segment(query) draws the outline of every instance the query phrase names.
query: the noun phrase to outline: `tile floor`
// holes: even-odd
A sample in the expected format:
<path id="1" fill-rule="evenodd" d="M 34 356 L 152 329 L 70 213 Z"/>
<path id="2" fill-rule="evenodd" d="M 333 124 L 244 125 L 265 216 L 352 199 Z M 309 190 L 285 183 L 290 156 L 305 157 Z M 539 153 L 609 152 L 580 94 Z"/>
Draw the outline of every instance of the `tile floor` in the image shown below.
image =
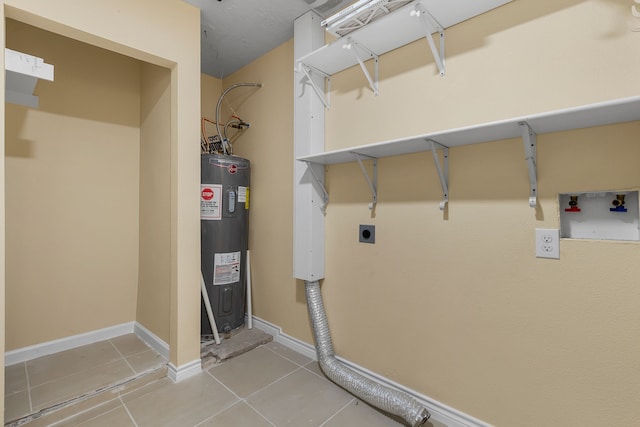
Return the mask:
<path id="1" fill-rule="evenodd" d="M 203 371 L 199 374 L 175 384 L 165 377 L 159 378 L 133 390 L 121 390 L 113 392 L 110 399 L 84 411 L 61 420 L 44 424 L 41 418 L 25 425 L 29 427 L 40 427 L 45 425 L 94 427 L 105 426 L 157 427 L 162 426 L 191 427 L 218 426 L 224 427 L 241 426 L 296 426 L 323 426 L 327 427 L 354 426 L 400 426 L 404 425 L 360 401 L 325 378 L 316 362 L 278 343 L 271 342 Z M 447 427 L 434 421 L 426 423 L 425 427 Z"/>
<path id="2" fill-rule="evenodd" d="M 134 378 L 140 374 L 160 367 L 166 364 L 166 360 L 132 333 L 122 336 L 5 367 L 5 423 L 68 401 L 73 398 Z"/>

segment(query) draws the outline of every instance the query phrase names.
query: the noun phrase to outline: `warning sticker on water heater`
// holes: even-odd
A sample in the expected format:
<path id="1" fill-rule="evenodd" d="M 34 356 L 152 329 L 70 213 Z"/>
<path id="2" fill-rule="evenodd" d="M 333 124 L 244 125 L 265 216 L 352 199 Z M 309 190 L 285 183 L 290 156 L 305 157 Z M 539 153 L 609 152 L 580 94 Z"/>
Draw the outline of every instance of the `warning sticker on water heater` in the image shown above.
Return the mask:
<path id="1" fill-rule="evenodd" d="M 238 186 L 238 203 L 242 203 L 246 202 L 247 192 L 248 188 L 243 186 Z"/>
<path id="2" fill-rule="evenodd" d="M 240 278 L 240 272 L 241 252 L 233 252 L 231 253 L 215 253 L 214 258 L 214 285 L 224 285 L 239 282 Z"/>
<path id="3" fill-rule="evenodd" d="M 245 209 L 248 210 L 249 208 L 249 187 L 238 186 L 238 203 L 244 203 L 245 205 Z"/>
<path id="4" fill-rule="evenodd" d="M 201 220 L 221 220 L 222 216 L 222 185 L 218 184 L 201 184 L 200 206 Z"/>

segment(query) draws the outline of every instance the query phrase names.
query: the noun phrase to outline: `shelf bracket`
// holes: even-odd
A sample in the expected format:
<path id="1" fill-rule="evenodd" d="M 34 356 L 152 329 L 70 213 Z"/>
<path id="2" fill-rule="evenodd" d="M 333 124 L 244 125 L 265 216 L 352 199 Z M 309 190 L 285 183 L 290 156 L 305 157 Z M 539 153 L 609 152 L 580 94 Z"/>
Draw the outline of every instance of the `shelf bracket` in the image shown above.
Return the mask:
<path id="1" fill-rule="evenodd" d="M 519 126 L 521 130 L 523 143 L 525 152 L 525 159 L 527 163 L 530 186 L 529 207 L 535 208 L 537 204 L 537 188 L 536 155 L 537 141 L 536 135 L 535 133 L 526 122 L 519 122 Z"/>
<path id="2" fill-rule="evenodd" d="M 439 71 L 440 76 L 444 76 L 446 72 L 445 65 L 445 34 L 444 29 L 432 15 L 419 3 L 417 3 L 414 10 L 410 12 L 410 15 L 419 18 L 425 31 L 425 36 Z M 435 32 L 439 33 L 440 49 L 438 52 L 432 33 Z"/>
<path id="3" fill-rule="evenodd" d="M 372 211 L 377 203 L 377 158 L 372 157 L 353 152 L 357 161 L 363 173 L 367 183 L 372 193 L 372 202 L 368 206 Z M 362 161 L 363 158 L 372 160 L 373 170 L 372 177 L 369 176 L 364 165 Z"/>
<path id="4" fill-rule="evenodd" d="M 444 211 L 445 210 L 449 200 L 448 189 L 449 153 L 449 148 L 438 143 L 430 139 L 425 140 L 431 143 L 431 151 L 433 155 L 434 161 L 443 192 L 443 198 L 439 205 L 440 210 Z M 443 149 L 443 165 L 440 164 L 440 160 L 437 152 L 437 148 Z"/>
<path id="5" fill-rule="evenodd" d="M 5 85 L 5 101 L 12 103 L 26 106 L 32 108 L 38 108 L 39 102 L 38 96 L 33 95 L 36 84 L 39 79 L 54 81 L 54 66 L 50 64 L 45 63 L 43 59 L 24 53 L 5 48 L 5 74 L 6 78 Z"/>
<path id="6" fill-rule="evenodd" d="M 329 202 L 329 195 L 327 191 L 323 181 L 319 179 L 313 167 L 313 163 L 306 161 L 307 167 L 316 182 L 322 191 L 323 195 L 323 203 L 321 208 L 324 214 L 326 212 L 326 207 Z"/>
<path id="7" fill-rule="evenodd" d="M 359 44 L 349 37 L 343 45 L 343 49 L 352 51 L 364 74 L 375 96 L 378 96 L 379 70 L 379 60 L 377 55 L 365 47 Z M 372 78 L 366 67 L 363 59 L 359 51 L 359 49 L 364 51 L 369 58 L 366 59 L 373 59 L 374 63 L 374 78 Z"/>
<path id="8" fill-rule="evenodd" d="M 330 107 L 331 78 L 331 76 L 315 68 L 301 62 L 298 62 L 297 67 L 295 71 L 304 73 L 306 77 L 308 82 L 312 88 L 323 104 L 325 108 L 329 109 Z M 313 81 L 311 74 L 316 73 L 323 77 L 326 81 L 328 86 L 326 96 L 323 90 Z"/>

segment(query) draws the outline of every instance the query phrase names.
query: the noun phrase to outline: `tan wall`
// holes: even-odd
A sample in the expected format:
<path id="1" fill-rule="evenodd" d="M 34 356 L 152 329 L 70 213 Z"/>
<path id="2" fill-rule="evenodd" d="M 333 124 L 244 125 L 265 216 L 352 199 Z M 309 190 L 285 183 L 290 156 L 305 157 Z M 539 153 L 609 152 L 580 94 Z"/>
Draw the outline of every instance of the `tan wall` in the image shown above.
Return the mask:
<path id="1" fill-rule="evenodd" d="M 517 0 L 446 30 L 446 76 L 440 78 L 426 41 L 422 39 L 386 55 L 380 59 L 380 96 L 374 97 L 359 67 L 354 67 L 332 78 L 332 105 L 326 116 L 326 150 L 334 149 L 519 116 L 628 96 L 639 93 L 630 83 L 637 75 L 640 58 L 630 53 L 637 49 L 638 33 L 629 31 L 628 25 L 632 19 L 627 2 L 620 0 L 567 0 L 548 2 Z"/>
<path id="2" fill-rule="evenodd" d="M 222 81 L 224 87 L 241 82 L 263 83 L 262 89 L 240 88 L 230 91 L 225 99 L 242 118 L 252 125 L 234 144 L 234 154 L 250 159 L 252 168 L 250 200 L 250 223 L 249 244 L 251 251 L 254 314 L 275 324 L 284 326 L 287 333 L 311 341 L 311 336 L 307 319 L 303 286 L 297 285 L 293 276 L 292 252 L 293 190 L 293 160 L 293 41 L 290 40 Z M 225 108 L 224 121 L 232 114 Z"/>
<path id="3" fill-rule="evenodd" d="M 373 219 L 367 207 L 371 195 L 356 163 L 328 168 L 327 183 L 331 198 L 326 218 L 326 277 L 322 289 L 338 355 L 496 426 L 527 426 L 539 423 L 556 426 L 617 425 L 634 426 L 639 415 L 640 378 L 635 357 L 640 350 L 636 332 L 640 244 L 562 240 L 560 261 L 534 258 L 534 230 L 538 227 L 558 227 L 557 193 L 640 187 L 638 130 L 640 122 L 545 135 L 538 137 L 539 210 L 528 207 L 528 181 L 521 140 L 511 140 L 450 149 L 450 204 L 446 215 L 437 209 L 441 194 L 430 152 L 379 160 L 379 202 Z M 327 150 L 640 94 L 633 84 L 640 69 L 638 33 L 629 32 L 629 2 L 601 0 L 548 2 L 521 0 L 447 30 L 447 76 L 440 79 L 424 39 L 380 58 L 380 97 L 374 97 L 358 67 L 333 76 L 331 110 L 327 110 L 326 141 Z M 286 333 L 311 342 L 301 287 L 291 277 L 291 239 L 292 43 L 286 43 L 223 81 L 224 86 L 240 80 L 260 80 L 266 85 L 246 102 L 240 111 L 253 126 L 236 144 L 236 152 L 253 160 L 250 249 L 254 260 L 254 305 L 258 316 L 283 327 Z M 357 224 L 376 224 L 376 245 L 357 244 Z"/>
<path id="4" fill-rule="evenodd" d="M 205 117 L 215 122 L 215 117 L 216 105 L 222 90 L 222 80 L 203 74 L 201 74 L 201 116 Z M 215 126 L 210 123 L 208 123 L 205 129 L 207 135 L 215 134 Z"/>
<path id="5" fill-rule="evenodd" d="M 200 94 L 199 27 L 199 10 L 179 0 L 157 2 L 150 0 L 131 2 L 127 0 L 95 1 L 89 5 L 79 0 L 62 0 L 54 2 L 39 0 L 3 0 L 2 23 L 6 16 L 55 33 L 170 69 L 170 109 L 165 119 L 170 125 L 170 152 L 171 178 L 169 183 L 170 199 L 170 312 L 165 314 L 169 322 L 170 361 L 177 367 L 199 359 L 199 310 L 192 309 L 199 306 L 199 255 L 198 166 L 199 111 L 198 98 Z M 0 318 L 4 320 L 5 301 L 3 291 Z M 89 107 L 90 112 L 100 111 L 100 103 Z M 130 305 L 134 314 L 136 309 L 135 301 L 122 301 Z M 4 92 L 4 75 L 0 79 L 0 93 Z M 137 227 L 129 238 L 138 239 Z M 0 288 L 4 290 L 4 273 L 0 280 Z M 4 246 L 0 255 L 5 262 Z M 138 188 L 137 176 L 134 182 L 133 187 Z M 91 68 L 93 64 L 87 63 L 83 67 Z M 136 123 L 132 128 L 139 126 L 139 115 Z M 5 353 L 3 343 L 0 354 Z M 137 247 L 132 256 L 137 257 Z M 79 131 L 75 127 L 68 132 Z M 63 70 L 56 69 L 57 75 Z"/>
<path id="6" fill-rule="evenodd" d="M 360 170 L 350 165 L 330 168 L 328 175 L 331 203 L 327 217 L 327 278 L 322 288 L 338 354 L 429 396 L 497 426 L 526 426 L 542 412 L 547 425 L 570 426 L 593 425 L 591 421 L 606 414 L 614 425 L 633 425 L 640 391 L 634 355 L 639 351 L 633 326 L 638 317 L 634 302 L 640 295 L 637 285 L 639 245 L 613 242 L 561 241 L 561 261 L 534 258 L 534 228 L 558 227 L 556 193 L 639 187 L 638 171 L 634 164 L 640 152 L 636 137 L 640 124 L 636 123 L 541 136 L 538 140 L 538 157 L 540 220 L 527 203 L 528 187 L 520 140 L 512 140 L 450 150 L 450 203 L 447 215 L 437 209 L 441 194 L 431 158 L 425 154 L 379 160 L 379 201 L 374 220 L 367 209 L 369 198 Z M 356 242 L 358 224 L 376 224 L 376 245 L 364 245 Z M 615 415 L 605 408 L 616 407 Z"/>
<path id="7" fill-rule="evenodd" d="M 594 425 L 594 420 L 609 415 L 611 425 L 632 425 L 639 414 L 636 403 L 640 397 L 639 376 L 632 355 L 640 351 L 632 326 L 639 317 L 632 303 L 640 296 L 637 286 L 639 245 L 610 242 L 562 241 L 560 262 L 534 258 L 534 228 L 559 226 L 556 201 L 558 192 L 639 187 L 637 134 L 640 123 L 540 136 L 538 140 L 539 208 L 537 212 L 527 206 L 528 185 L 521 140 L 504 141 L 450 150 L 450 204 L 446 216 L 437 209 L 440 193 L 436 172 L 428 153 L 380 160 L 379 203 L 373 219 L 366 208 L 370 194 L 356 164 L 329 168 L 327 183 L 331 196 L 327 217 L 327 277 L 323 287 L 338 354 L 458 409 L 498 426 L 527 426 L 542 413 L 547 425 L 577 426 Z M 355 68 L 333 78 L 332 107 L 327 113 L 327 149 L 338 148 L 639 94 L 630 85 L 640 68 L 636 54 L 639 34 L 627 31 L 628 4 L 597 1 L 534 2 L 522 0 L 447 30 L 447 76 L 439 78 L 424 39 L 381 58 L 380 96 L 376 98 L 365 88 L 362 73 Z M 376 245 L 370 246 L 356 243 L 358 223 L 376 224 Z"/>
<path id="8" fill-rule="evenodd" d="M 167 343 L 170 343 L 171 271 L 171 241 L 170 237 L 171 223 L 171 141 L 170 122 L 166 119 L 170 115 L 171 103 L 171 70 L 143 62 L 141 67 L 140 154 L 140 182 L 139 186 L 140 214 L 139 279 L 138 286 L 136 320 Z"/>
<path id="9" fill-rule="evenodd" d="M 5 160 L 6 172 L 6 327 L 5 350 L 12 350 L 135 320 L 138 273 L 138 188 L 139 148 L 140 65 L 138 61 L 14 21 L 7 20 L 7 47 L 45 58 L 55 65 L 55 83 L 41 81 L 36 89 L 41 101 L 39 110 L 7 103 Z"/>

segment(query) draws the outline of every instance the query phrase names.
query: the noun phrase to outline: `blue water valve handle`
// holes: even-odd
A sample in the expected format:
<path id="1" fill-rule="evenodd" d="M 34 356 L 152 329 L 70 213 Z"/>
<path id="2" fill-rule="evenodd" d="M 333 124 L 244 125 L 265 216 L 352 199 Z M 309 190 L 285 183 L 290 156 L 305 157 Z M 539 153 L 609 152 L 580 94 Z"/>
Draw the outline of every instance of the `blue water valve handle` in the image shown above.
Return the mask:
<path id="1" fill-rule="evenodd" d="M 611 208 L 610 208 L 611 213 L 612 212 L 626 212 L 629 210 L 626 208 L 622 205 Z"/>
<path id="2" fill-rule="evenodd" d="M 624 207 L 625 203 L 625 194 L 617 194 L 615 199 L 612 202 L 614 208 L 610 208 L 611 213 L 612 212 L 627 212 L 627 209 Z"/>

